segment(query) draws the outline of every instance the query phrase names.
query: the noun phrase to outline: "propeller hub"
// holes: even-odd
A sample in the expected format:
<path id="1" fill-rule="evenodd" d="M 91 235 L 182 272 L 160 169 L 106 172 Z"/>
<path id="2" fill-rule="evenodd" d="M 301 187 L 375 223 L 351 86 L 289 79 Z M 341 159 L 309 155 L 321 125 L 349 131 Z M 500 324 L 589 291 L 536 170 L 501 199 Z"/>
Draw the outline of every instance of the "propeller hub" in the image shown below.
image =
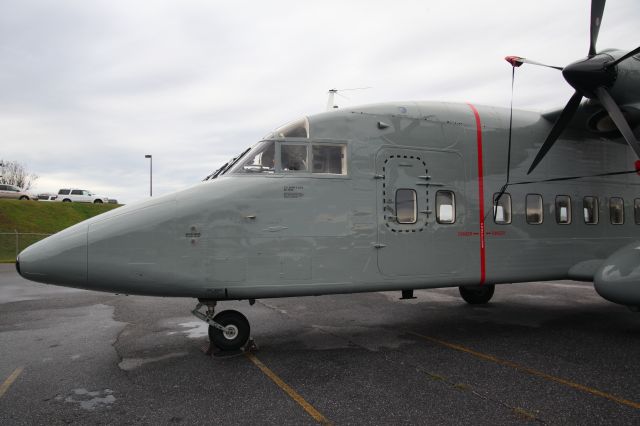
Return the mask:
<path id="1" fill-rule="evenodd" d="M 616 79 L 617 73 L 615 67 L 606 66 L 615 59 L 609 55 L 605 54 L 599 54 L 573 63 L 565 67 L 562 71 L 565 80 L 580 93 L 589 98 L 596 98 L 595 89 L 599 87 L 604 87 L 608 88 L 612 86 Z"/>

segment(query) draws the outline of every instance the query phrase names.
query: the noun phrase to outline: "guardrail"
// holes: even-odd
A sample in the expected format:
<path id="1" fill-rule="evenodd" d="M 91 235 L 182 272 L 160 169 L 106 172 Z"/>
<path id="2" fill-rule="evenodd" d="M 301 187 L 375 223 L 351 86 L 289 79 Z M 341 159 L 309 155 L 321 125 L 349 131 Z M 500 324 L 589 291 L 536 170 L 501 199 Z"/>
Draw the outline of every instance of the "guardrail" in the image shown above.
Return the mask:
<path id="1" fill-rule="evenodd" d="M 0 262 L 14 262 L 17 256 L 23 249 L 48 236 L 53 234 L 41 233 L 26 233 L 16 231 L 12 232 L 0 232 Z"/>

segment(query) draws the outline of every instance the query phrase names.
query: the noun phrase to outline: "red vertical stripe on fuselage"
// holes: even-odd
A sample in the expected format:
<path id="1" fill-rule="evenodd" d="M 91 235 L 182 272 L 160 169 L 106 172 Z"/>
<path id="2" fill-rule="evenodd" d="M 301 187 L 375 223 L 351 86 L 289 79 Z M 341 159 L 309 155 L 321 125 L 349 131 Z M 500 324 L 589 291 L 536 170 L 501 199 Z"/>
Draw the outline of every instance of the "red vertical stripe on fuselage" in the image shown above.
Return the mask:
<path id="1" fill-rule="evenodd" d="M 485 282 L 486 272 L 485 232 L 484 194 L 483 169 L 482 129 L 480 116 L 475 106 L 469 103 L 469 106 L 473 112 L 475 118 L 476 126 L 477 150 L 478 187 L 478 191 L 479 203 L 478 207 L 479 211 L 479 218 L 480 252 L 480 286 Z"/>

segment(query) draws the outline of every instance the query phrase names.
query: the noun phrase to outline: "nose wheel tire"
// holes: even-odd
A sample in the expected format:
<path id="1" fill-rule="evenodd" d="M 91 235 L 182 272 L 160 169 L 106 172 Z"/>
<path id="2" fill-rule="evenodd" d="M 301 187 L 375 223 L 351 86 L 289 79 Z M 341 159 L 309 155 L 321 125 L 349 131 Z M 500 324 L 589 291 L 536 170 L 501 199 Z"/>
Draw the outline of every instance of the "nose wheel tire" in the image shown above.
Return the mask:
<path id="1" fill-rule="evenodd" d="M 491 284 L 483 284 L 485 285 L 471 286 L 460 286 L 459 289 L 460 294 L 465 301 L 470 304 L 484 304 L 488 303 L 491 299 L 494 293 L 495 285 Z"/>
<path id="2" fill-rule="evenodd" d="M 229 351 L 239 350 L 245 345 L 250 335 L 250 326 L 246 317 L 238 311 L 232 310 L 219 312 L 212 320 L 224 327 L 224 331 L 209 325 L 208 332 L 210 341 L 217 347 L 222 350 Z"/>

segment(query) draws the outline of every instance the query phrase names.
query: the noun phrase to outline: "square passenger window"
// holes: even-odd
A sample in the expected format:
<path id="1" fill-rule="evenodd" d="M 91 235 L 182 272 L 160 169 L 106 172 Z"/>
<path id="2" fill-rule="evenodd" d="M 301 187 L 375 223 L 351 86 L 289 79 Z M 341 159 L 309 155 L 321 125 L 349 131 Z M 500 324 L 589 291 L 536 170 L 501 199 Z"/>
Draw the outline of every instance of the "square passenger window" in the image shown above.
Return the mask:
<path id="1" fill-rule="evenodd" d="M 281 146 L 281 167 L 283 171 L 308 171 L 308 146 L 305 144 L 283 144 Z"/>
<path id="2" fill-rule="evenodd" d="M 511 209 L 511 195 L 508 193 L 503 193 L 499 197 L 500 193 L 495 193 L 493 199 L 493 204 L 494 222 L 497 224 L 510 224 L 512 220 Z"/>
<path id="3" fill-rule="evenodd" d="M 436 194 L 436 218 L 438 223 L 447 224 L 451 224 L 455 222 L 456 218 L 455 198 L 455 194 L 451 191 L 438 191 Z"/>
<path id="4" fill-rule="evenodd" d="M 313 167 L 312 172 L 315 173 L 331 174 L 346 175 L 346 145 L 319 145 L 313 144 L 312 149 Z"/>
<path id="5" fill-rule="evenodd" d="M 599 220 L 599 213 L 598 198 L 591 196 L 586 196 L 583 200 L 583 212 L 584 220 L 585 224 L 597 224 Z"/>
<path id="6" fill-rule="evenodd" d="M 570 196 L 562 195 L 556 196 L 555 210 L 556 220 L 558 224 L 570 224 L 572 216 L 571 207 L 571 200 Z"/>
<path id="7" fill-rule="evenodd" d="M 624 202 L 622 198 L 616 197 L 612 197 L 609 202 L 610 208 L 610 218 L 612 224 L 619 225 L 624 223 Z"/>
<path id="8" fill-rule="evenodd" d="M 396 214 L 397 222 L 401 224 L 415 224 L 417 221 L 417 195 L 415 190 L 411 189 L 398 189 L 396 192 Z"/>
<path id="9" fill-rule="evenodd" d="M 532 224 L 539 224 L 543 223 L 543 200 L 541 195 L 537 194 L 527 194 L 526 199 L 526 219 L 527 223 Z"/>

